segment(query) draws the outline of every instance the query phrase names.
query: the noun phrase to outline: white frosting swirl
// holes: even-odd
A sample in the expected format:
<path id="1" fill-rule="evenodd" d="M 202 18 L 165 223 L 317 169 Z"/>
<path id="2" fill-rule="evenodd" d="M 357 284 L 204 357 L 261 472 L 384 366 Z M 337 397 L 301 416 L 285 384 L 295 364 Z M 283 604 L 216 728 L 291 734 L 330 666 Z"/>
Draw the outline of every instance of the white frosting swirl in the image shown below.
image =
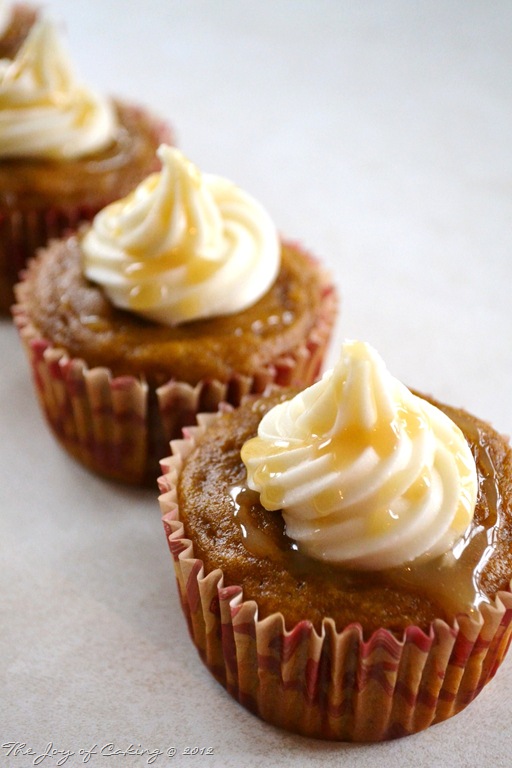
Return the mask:
<path id="1" fill-rule="evenodd" d="M 12 9 L 9 3 L 4 0 L 0 0 L 0 36 L 4 34 L 7 30 L 10 24 L 12 15 Z"/>
<path id="2" fill-rule="evenodd" d="M 43 18 L 34 24 L 14 59 L 0 59 L 0 156 L 4 158 L 30 157 L 67 160 L 77 158 L 102 150 L 112 142 L 117 129 L 117 120 L 111 103 L 77 82 L 55 27 L 48 19 Z"/>
<path id="3" fill-rule="evenodd" d="M 163 144 L 158 151 L 163 170 L 149 176 L 127 197 L 108 206 L 99 213 L 82 241 L 85 274 L 91 280 L 101 285 L 113 304 L 163 324 L 174 325 L 196 319 L 233 314 L 254 304 L 271 286 L 277 275 L 280 263 L 280 243 L 274 224 L 266 211 L 250 196 L 225 179 L 211 175 L 204 175 L 175 148 Z"/>
<path id="4" fill-rule="evenodd" d="M 381 569 L 397 566 L 420 557 L 432 558 L 447 552 L 463 535 L 472 519 L 477 493 L 477 477 L 474 459 L 463 433 L 444 413 L 423 399 L 414 395 L 388 372 L 382 360 L 369 345 L 361 342 L 346 342 L 337 365 L 318 382 L 293 398 L 274 407 L 263 417 L 256 437 L 246 442 L 242 450 L 242 458 L 247 467 L 249 487 L 259 492 L 262 505 L 270 510 L 282 510 L 287 533 L 306 554 L 319 559 L 365 569 Z"/>

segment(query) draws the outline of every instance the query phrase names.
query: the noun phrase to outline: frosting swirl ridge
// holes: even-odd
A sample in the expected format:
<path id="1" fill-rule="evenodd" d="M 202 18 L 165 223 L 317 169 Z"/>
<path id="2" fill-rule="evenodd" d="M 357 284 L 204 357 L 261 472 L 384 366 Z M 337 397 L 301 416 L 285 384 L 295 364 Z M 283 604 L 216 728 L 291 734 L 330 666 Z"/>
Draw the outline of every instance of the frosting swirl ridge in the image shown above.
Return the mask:
<path id="1" fill-rule="evenodd" d="M 394 567 L 418 558 L 434 558 L 448 551 L 463 535 L 472 519 L 476 500 L 477 482 L 475 462 L 463 433 L 442 411 L 411 392 L 388 372 L 381 358 L 368 344 L 356 341 L 344 343 L 340 361 L 321 380 L 292 399 L 276 406 L 263 417 L 256 437 L 246 442 L 242 450 L 242 458 L 247 467 L 249 487 L 259 492 L 261 503 L 269 510 L 282 510 L 287 533 L 302 551 L 319 559 L 365 569 L 380 569 Z"/>
<path id="2" fill-rule="evenodd" d="M 0 59 L 0 156 L 4 158 L 30 157 L 65 160 L 78 158 L 102 150 L 112 142 L 117 129 L 117 120 L 111 103 L 77 81 L 54 25 L 45 17 L 34 24 L 14 59 Z"/>
<path id="3" fill-rule="evenodd" d="M 0 0 L 0 35 L 4 34 L 8 28 L 11 20 L 12 14 L 12 10 L 9 4 L 6 0 Z"/>
<path id="4" fill-rule="evenodd" d="M 275 281 L 280 265 L 280 243 L 275 227 L 269 215 L 257 201 L 224 178 L 203 174 L 175 148 L 162 144 L 158 151 L 162 169 L 148 177 L 127 197 L 108 206 L 98 213 L 82 241 L 85 274 L 91 280 L 101 285 L 113 304 L 160 323 L 174 325 L 192 320 L 236 313 L 255 303 Z"/>

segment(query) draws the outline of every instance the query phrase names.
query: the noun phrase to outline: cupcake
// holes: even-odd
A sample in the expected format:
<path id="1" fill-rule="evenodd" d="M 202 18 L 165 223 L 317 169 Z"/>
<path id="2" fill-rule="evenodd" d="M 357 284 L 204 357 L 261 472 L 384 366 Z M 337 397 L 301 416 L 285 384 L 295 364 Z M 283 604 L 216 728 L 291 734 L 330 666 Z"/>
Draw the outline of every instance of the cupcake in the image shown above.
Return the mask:
<path id="1" fill-rule="evenodd" d="M 268 384 L 304 386 L 317 378 L 335 314 L 335 291 L 318 262 L 296 244 L 281 241 L 269 215 L 256 200 L 225 179 L 202 173 L 177 150 L 163 144 L 157 152 L 163 169 L 150 175 L 125 198 L 109 205 L 75 235 L 51 242 L 29 265 L 18 287 L 14 313 L 31 365 L 41 405 L 55 434 L 71 453 L 97 473 L 130 483 L 156 483 L 160 458 L 168 451 L 169 441 L 181 435 L 182 426 L 194 424 L 197 411 L 214 412 L 222 401 L 237 406 L 245 394 L 262 392 Z"/>
<path id="2" fill-rule="evenodd" d="M 90 219 L 107 204 L 128 192 L 155 169 L 156 150 L 162 141 L 171 141 L 168 127 L 139 107 L 101 97 L 76 79 L 55 27 L 47 18 L 41 18 L 33 26 L 13 59 L 0 59 L 0 313 L 7 313 L 13 301 L 13 286 L 28 258 L 50 239 L 76 228 L 80 221 Z"/>
<path id="3" fill-rule="evenodd" d="M 38 9 L 35 6 L 23 3 L 17 3 L 12 6 L 2 0 L 0 3 L 0 59 L 6 58 L 13 59 L 39 15 Z"/>
<path id="4" fill-rule="evenodd" d="M 469 704 L 498 669 L 510 642 L 512 611 L 512 453 L 507 441 L 490 426 L 466 412 L 412 392 L 390 375 L 377 353 L 363 342 L 346 342 L 337 365 L 306 390 L 274 390 L 248 399 L 237 409 L 198 417 L 199 426 L 186 430 L 184 438 L 172 444 L 173 455 L 162 462 L 160 503 L 182 604 L 192 639 L 205 665 L 236 700 L 267 722 L 306 736 L 343 741 L 381 741 L 411 734 L 453 716 Z"/>

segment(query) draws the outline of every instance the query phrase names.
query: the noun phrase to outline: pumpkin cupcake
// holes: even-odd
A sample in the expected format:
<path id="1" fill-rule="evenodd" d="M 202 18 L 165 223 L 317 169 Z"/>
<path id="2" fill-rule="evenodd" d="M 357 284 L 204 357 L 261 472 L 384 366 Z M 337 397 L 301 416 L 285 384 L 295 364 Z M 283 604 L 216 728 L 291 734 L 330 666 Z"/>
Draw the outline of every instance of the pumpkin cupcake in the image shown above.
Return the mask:
<path id="1" fill-rule="evenodd" d="M 197 411 L 214 411 L 224 401 L 236 406 L 246 394 L 263 391 L 268 384 L 303 386 L 316 380 L 334 321 L 335 297 L 333 287 L 316 260 L 297 245 L 281 241 L 271 218 L 258 202 L 226 179 L 202 173 L 176 150 L 163 144 L 158 153 L 163 169 L 150 175 L 125 198 L 108 206 L 76 235 L 51 242 L 29 265 L 19 286 L 14 314 L 28 354 L 41 404 L 55 434 L 71 453 L 95 472 L 130 483 L 156 482 L 160 459 L 168 450 L 169 440 L 180 436 L 182 427 L 194 423 Z"/>
<path id="2" fill-rule="evenodd" d="M 45 17 L 35 22 L 14 57 L 0 59 L 0 313 L 7 313 L 13 301 L 13 286 L 28 258 L 51 238 L 76 228 L 82 220 L 89 220 L 108 203 L 127 193 L 157 167 L 155 153 L 161 141 L 170 141 L 170 132 L 161 120 L 155 118 L 139 107 L 102 97 L 78 82 L 54 25 Z"/>
<path id="3" fill-rule="evenodd" d="M 193 641 L 209 670 L 240 703 L 268 722 L 307 736 L 346 741 L 380 741 L 414 733 L 454 715 L 470 703 L 497 670 L 509 645 L 512 628 L 512 453 L 507 441 L 489 425 L 463 411 L 413 393 L 389 374 L 379 356 L 366 343 L 346 342 L 338 364 L 317 383 L 303 391 L 274 391 L 245 401 L 237 410 L 200 417 L 198 427 L 186 430 L 184 440 L 173 442 L 173 456 L 163 461 L 160 503 L 183 608 Z"/>

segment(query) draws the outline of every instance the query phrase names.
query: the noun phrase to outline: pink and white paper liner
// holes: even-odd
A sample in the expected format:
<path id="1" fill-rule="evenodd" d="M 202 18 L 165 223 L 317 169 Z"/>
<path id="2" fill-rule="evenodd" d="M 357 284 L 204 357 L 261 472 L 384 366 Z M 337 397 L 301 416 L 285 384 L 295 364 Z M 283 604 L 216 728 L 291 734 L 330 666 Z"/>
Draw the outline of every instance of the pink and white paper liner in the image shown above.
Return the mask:
<path id="1" fill-rule="evenodd" d="M 173 455 L 162 461 L 163 476 L 158 480 L 162 494 L 159 499 L 165 532 L 172 557 L 181 603 L 192 639 L 202 660 L 216 678 L 239 703 L 269 723 L 306 736 L 339 741 L 374 742 L 410 735 L 457 714 L 475 698 L 500 666 L 511 640 L 512 626 L 512 595 L 510 591 L 499 592 L 492 605 L 484 605 L 476 616 L 459 615 L 451 626 L 441 620 L 434 621 L 427 632 L 411 625 L 400 639 L 383 627 L 365 640 L 360 626 L 355 623 L 338 632 L 332 619 L 326 617 L 319 634 L 307 620 L 287 630 L 281 613 L 259 620 L 257 602 L 243 600 L 243 586 L 225 585 L 222 570 L 205 573 L 202 562 L 194 556 L 194 543 L 185 537 L 176 497 L 176 484 L 183 461 L 195 444 L 195 440 L 216 414 L 199 414 L 197 426 L 186 430 L 184 439 L 172 443 Z"/>
<path id="2" fill-rule="evenodd" d="M 14 300 L 13 288 L 19 278 L 20 273 L 29 258 L 34 255 L 39 247 L 43 246 L 52 238 L 56 238 L 70 231 L 77 229 L 81 222 L 91 220 L 103 205 L 99 205 L 93 208 L 89 206 L 78 206 L 25 211 L 4 209 L 0 211 L 0 314 L 8 314 Z"/>
<path id="3" fill-rule="evenodd" d="M 89 368 L 83 360 L 69 357 L 65 350 L 55 346 L 41 335 L 31 321 L 29 309 L 24 306 L 25 285 L 23 281 L 16 286 L 18 302 L 13 308 L 13 316 L 29 361 L 37 395 L 45 417 L 57 439 L 75 458 L 93 471 L 109 478 L 132 484 L 154 484 L 159 474 L 159 459 L 168 452 L 170 441 L 181 436 L 183 427 L 195 424 L 198 412 L 215 412 L 223 401 L 236 407 L 247 394 L 263 392 L 268 385 L 306 387 L 318 377 L 330 337 L 336 313 L 336 296 L 333 286 L 326 282 L 321 312 L 307 339 L 294 349 L 258 370 L 251 377 L 235 373 L 228 381 L 204 380 L 194 386 L 175 379 L 158 388 L 151 387 L 144 381 L 131 376 L 114 377 L 108 368 Z"/>

